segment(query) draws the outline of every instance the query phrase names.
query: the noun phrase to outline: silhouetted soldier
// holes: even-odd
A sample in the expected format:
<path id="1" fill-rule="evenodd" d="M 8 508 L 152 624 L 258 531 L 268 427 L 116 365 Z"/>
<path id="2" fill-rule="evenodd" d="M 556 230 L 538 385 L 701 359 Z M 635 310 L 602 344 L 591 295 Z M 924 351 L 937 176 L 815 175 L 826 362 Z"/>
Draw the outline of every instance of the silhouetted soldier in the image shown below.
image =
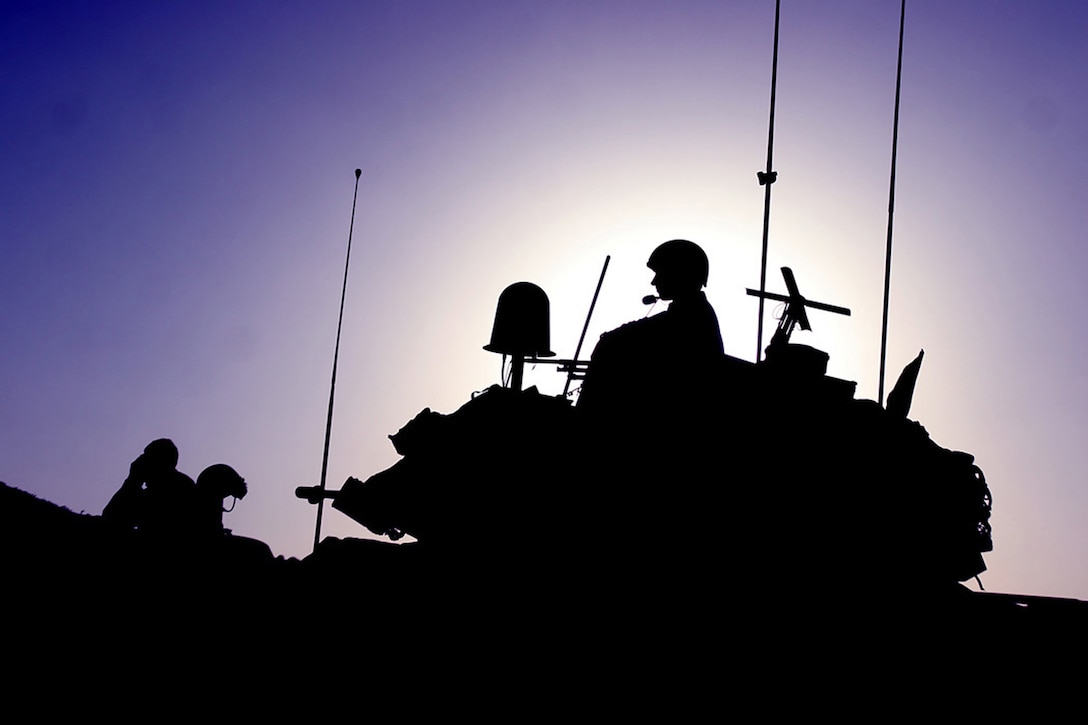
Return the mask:
<path id="1" fill-rule="evenodd" d="M 602 335 L 594 350 L 577 406 L 595 416 L 611 418 L 636 414 L 638 418 L 656 417 L 665 412 L 679 412 L 694 403 L 723 355 L 723 347 L 717 317 L 702 290 L 708 279 L 708 259 L 703 250 L 693 242 L 678 239 L 666 242 L 655 249 L 646 265 L 656 273 L 651 283 L 657 288 L 659 299 L 671 302 L 664 313 L 626 324 Z"/>
<path id="2" fill-rule="evenodd" d="M 610 556 L 619 580 L 638 581 L 643 571 L 662 578 L 668 571 L 682 572 L 681 560 L 698 569 L 699 564 L 679 557 L 672 536 L 683 533 L 676 541 L 693 542 L 693 537 L 709 531 L 711 512 L 718 513 L 716 498 L 720 487 L 706 485 L 715 476 L 707 467 L 708 451 L 720 451 L 725 442 L 714 439 L 716 427 L 706 422 L 718 411 L 710 410 L 721 397 L 718 390 L 724 356 L 717 316 L 702 291 L 708 279 L 708 259 L 701 248 L 688 240 L 673 240 L 656 247 L 647 263 L 660 299 L 671 302 L 666 312 L 624 325 L 602 335 L 592 355 L 577 407 L 583 416 L 588 482 L 581 499 L 600 540 L 618 548 Z"/>
<path id="3" fill-rule="evenodd" d="M 230 532 L 223 527 L 223 514 L 233 509 L 233 501 L 230 509 L 225 508 L 225 500 L 232 497 L 236 500 L 243 499 L 247 492 L 246 482 L 231 466 L 224 464 L 215 464 L 205 469 L 198 477 L 196 484 L 198 506 L 197 511 L 196 527 L 201 536 L 216 537 Z"/>
<path id="4" fill-rule="evenodd" d="M 158 439 L 151 442 L 140 456 L 131 463 L 129 475 L 105 507 L 102 514 L 103 519 L 126 530 L 135 530 L 146 536 L 167 541 L 191 531 L 196 511 L 196 486 L 191 478 L 177 470 L 178 450 L 170 439 Z"/>
<path id="5" fill-rule="evenodd" d="M 245 575 L 258 573 L 259 569 L 253 568 L 272 561 L 273 555 L 267 544 L 256 539 L 233 535 L 231 531 L 223 526 L 223 514 L 232 510 L 235 502 L 245 497 L 248 491 L 245 479 L 231 466 L 220 463 L 208 467 L 199 475 L 196 483 L 197 501 L 196 516 L 194 520 L 195 544 L 200 547 L 200 553 L 211 557 L 211 561 L 217 560 L 222 572 L 241 577 L 245 582 Z M 225 507 L 225 500 L 233 497 L 230 508 Z"/>

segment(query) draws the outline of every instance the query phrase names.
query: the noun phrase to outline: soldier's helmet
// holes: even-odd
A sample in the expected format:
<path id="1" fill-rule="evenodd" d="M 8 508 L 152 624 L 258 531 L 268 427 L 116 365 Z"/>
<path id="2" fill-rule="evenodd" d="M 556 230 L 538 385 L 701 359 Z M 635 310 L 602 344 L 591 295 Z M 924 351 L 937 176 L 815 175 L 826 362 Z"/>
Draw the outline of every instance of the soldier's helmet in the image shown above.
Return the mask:
<path id="1" fill-rule="evenodd" d="M 196 482 L 198 489 L 207 492 L 217 498 L 224 498 L 231 496 L 240 499 L 246 495 L 247 491 L 246 481 L 230 466 L 225 464 L 215 464 L 206 468 L 199 476 Z"/>
<path id="2" fill-rule="evenodd" d="M 149 464 L 157 470 L 169 470 L 174 469 L 177 465 L 179 457 L 179 453 L 177 448 L 173 441 L 165 438 L 161 438 L 153 441 L 145 447 L 143 455 Z"/>
<path id="3" fill-rule="evenodd" d="M 674 239 L 658 246 L 652 253 L 647 263 L 648 267 L 659 275 L 666 276 L 686 286 L 690 285 L 698 289 L 707 284 L 709 265 L 707 255 L 698 245 L 688 240 Z"/>

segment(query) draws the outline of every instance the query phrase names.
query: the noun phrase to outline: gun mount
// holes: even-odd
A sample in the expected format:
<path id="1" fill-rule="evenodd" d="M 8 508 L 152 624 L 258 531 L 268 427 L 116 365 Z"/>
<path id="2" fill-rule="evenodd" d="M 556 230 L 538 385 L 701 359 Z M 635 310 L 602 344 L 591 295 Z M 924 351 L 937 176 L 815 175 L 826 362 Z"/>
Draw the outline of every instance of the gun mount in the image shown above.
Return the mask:
<path id="1" fill-rule="evenodd" d="M 809 321 L 806 307 L 848 316 L 852 313 L 848 308 L 809 300 L 801 295 L 792 270 L 788 267 L 782 267 L 781 271 L 789 294 L 785 295 L 755 290 L 747 288 L 747 295 L 784 302 L 785 306 L 779 319 L 779 323 L 766 352 L 766 360 L 768 364 L 789 368 L 795 372 L 806 372 L 824 376 L 829 355 L 809 346 L 790 344 L 790 337 L 797 326 L 806 331 L 811 331 L 812 327 Z"/>

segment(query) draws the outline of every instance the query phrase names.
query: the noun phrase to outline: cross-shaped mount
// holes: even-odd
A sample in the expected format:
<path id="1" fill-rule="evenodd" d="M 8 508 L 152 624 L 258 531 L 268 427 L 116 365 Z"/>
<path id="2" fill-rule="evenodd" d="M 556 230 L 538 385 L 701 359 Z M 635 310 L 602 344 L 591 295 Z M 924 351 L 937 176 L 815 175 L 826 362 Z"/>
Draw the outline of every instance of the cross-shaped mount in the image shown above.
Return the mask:
<path id="1" fill-rule="evenodd" d="M 791 269 L 783 266 L 781 269 L 789 295 L 784 295 L 751 289 L 747 289 L 747 293 L 752 296 L 785 302 L 786 305 L 768 349 L 788 344 L 790 336 L 797 325 L 803 330 L 812 330 L 807 315 L 806 308 L 812 308 L 849 316 L 852 312 L 846 308 L 808 300 L 800 293 Z"/>

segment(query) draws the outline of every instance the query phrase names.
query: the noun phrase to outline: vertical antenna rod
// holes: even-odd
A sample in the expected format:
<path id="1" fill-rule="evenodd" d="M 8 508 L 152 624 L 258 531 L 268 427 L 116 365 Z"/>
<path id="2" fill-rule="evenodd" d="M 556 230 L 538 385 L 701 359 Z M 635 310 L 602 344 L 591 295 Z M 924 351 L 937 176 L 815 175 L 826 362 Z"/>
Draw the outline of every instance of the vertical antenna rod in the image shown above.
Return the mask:
<path id="1" fill-rule="evenodd" d="M 575 352 L 571 371 L 564 386 L 563 397 L 567 396 L 569 388 L 584 339 L 608 268 L 610 260 L 610 255 L 606 255 L 599 279 L 589 309 Z"/>
<path id="2" fill-rule="evenodd" d="M 351 246 L 359 180 L 361 175 L 361 169 L 355 169 L 355 183 L 345 266 L 333 363 L 330 390 L 320 482 L 320 492 L 324 493 L 326 489 L 327 471 L 333 414 L 334 399 L 339 347 L 346 294 L 346 289 L 350 259 Z M 319 543 L 322 519 L 324 496 L 317 499 L 317 511 L 314 542 L 314 551 Z"/>
<path id="3" fill-rule="evenodd" d="M 779 34 L 780 0 L 776 0 L 771 83 L 767 162 L 765 172 L 757 172 L 757 177 L 760 185 L 765 187 L 765 192 L 760 283 L 760 294 L 758 308 L 756 364 L 761 361 L 762 351 L 764 308 L 764 296 L 766 292 L 766 282 L 771 194 L 771 186 L 777 178 L 777 172 L 772 170 L 775 108 Z"/>
<path id="4" fill-rule="evenodd" d="M 884 282 L 883 315 L 879 375 L 878 403 L 883 405 L 884 400 L 885 369 L 889 306 L 894 207 L 896 178 L 897 147 L 904 33 L 905 6 L 906 0 L 901 0 L 901 10 L 896 84 L 894 111 L 890 182 Z"/>

